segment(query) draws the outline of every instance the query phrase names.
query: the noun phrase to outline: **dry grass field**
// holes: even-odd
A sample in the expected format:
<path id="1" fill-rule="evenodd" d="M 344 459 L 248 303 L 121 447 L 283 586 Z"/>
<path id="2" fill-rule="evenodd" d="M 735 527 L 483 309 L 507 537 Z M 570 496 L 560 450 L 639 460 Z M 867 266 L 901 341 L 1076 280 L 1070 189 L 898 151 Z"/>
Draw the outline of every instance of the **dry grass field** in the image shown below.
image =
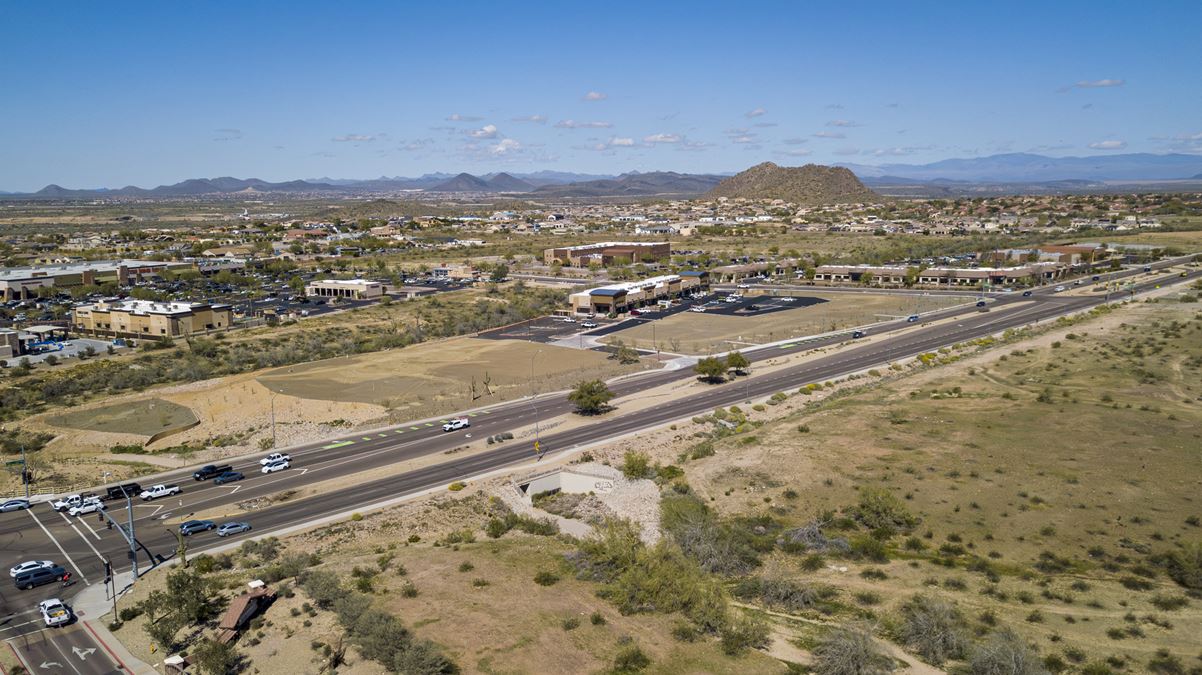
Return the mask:
<path id="1" fill-rule="evenodd" d="M 823 298 L 826 302 L 758 315 L 736 316 L 707 313 L 682 312 L 654 322 L 654 338 L 661 350 L 680 353 L 701 354 L 866 325 L 879 321 L 948 307 L 966 302 L 965 298 L 917 295 L 826 293 L 808 290 L 789 293 L 798 296 Z M 653 332 L 651 324 L 645 323 L 607 336 L 608 343 L 620 340 L 629 345 L 647 348 L 652 346 Z"/>
<path id="2" fill-rule="evenodd" d="M 883 620 L 887 632 L 903 601 L 921 591 L 951 600 L 977 635 L 1007 625 L 1034 643 L 1051 665 L 1068 669 L 1109 660 L 1108 672 L 1187 672 L 1183 670 L 1153 670 L 1151 664 L 1165 648 L 1188 668 L 1197 667 L 1202 629 L 1202 589 L 1188 590 L 1171 578 L 1163 555 L 1202 545 L 1202 467 L 1199 463 L 1202 446 L 1202 316 L 1193 304 L 1138 304 L 1002 352 L 998 350 L 841 397 L 715 444 L 716 455 L 684 464 L 688 481 L 716 508 L 729 515 L 771 514 L 794 526 L 825 518 L 829 536 L 858 536 L 840 532 L 838 515 L 856 502 L 859 489 L 883 487 L 920 520 L 911 533 L 893 540 L 886 563 L 852 562 L 836 558 L 807 572 L 800 556 L 776 552 L 767 559 L 762 573 L 835 586 L 844 600 Z"/>
<path id="3" fill-rule="evenodd" d="M 404 349 L 332 359 L 272 370 L 259 376 L 258 381 L 273 391 L 300 398 L 337 401 L 372 403 L 391 409 L 429 415 L 513 399 L 537 393 L 567 388 L 579 380 L 611 377 L 636 370 L 639 366 L 621 366 L 600 352 L 565 348 L 522 341 L 464 338 L 411 346 Z M 474 381 L 478 398 L 471 397 Z"/>
<path id="4" fill-rule="evenodd" d="M 49 417 L 46 421 L 52 425 L 82 430 L 150 436 L 164 431 L 185 427 L 198 421 L 192 411 L 186 407 L 158 398 L 148 398 L 91 408 L 77 409 Z"/>

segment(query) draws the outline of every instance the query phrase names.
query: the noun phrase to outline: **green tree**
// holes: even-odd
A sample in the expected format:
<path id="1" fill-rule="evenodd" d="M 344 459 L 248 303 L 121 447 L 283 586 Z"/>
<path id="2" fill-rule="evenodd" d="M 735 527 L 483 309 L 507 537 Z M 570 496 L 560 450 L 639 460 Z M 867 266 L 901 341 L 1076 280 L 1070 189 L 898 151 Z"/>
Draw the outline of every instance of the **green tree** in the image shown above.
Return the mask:
<path id="1" fill-rule="evenodd" d="M 568 395 L 568 399 L 577 409 L 581 414 L 595 414 L 605 409 L 610 401 L 615 395 L 602 380 L 592 380 L 579 382 L 575 389 Z"/>
<path id="2" fill-rule="evenodd" d="M 739 374 L 745 373 L 749 367 L 750 363 L 747 358 L 737 351 L 729 353 L 726 357 L 726 364 L 727 368 L 734 371 Z"/>
<path id="3" fill-rule="evenodd" d="M 508 265 L 501 263 L 503 264 L 497 264 L 492 270 L 490 276 L 490 280 L 495 283 L 499 283 L 504 281 L 508 277 L 510 270 Z"/>
<path id="4" fill-rule="evenodd" d="M 631 347 L 623 343 L 619 342 L 617 346 L 617 350 L 613 356 L 621 365 L 631 365 L 639 362 L 640 357 L 637 351 Z"/>
<path id="5" fill-rule="evenodd" d="M 715 357 L 707 357 L 698 361 L 694 368 L 695 372 L 699 375 L 702 380 L 711 383 L 718 383 L 724 381 L 727 370 L 728 370 L 726 361 Z"/>
<path id="6" fill-rule="evenodd" d="M 646 478 L 650 471 L 650 458 L 645 454 L 632 451 L 628 451 L 625 455 L 621 470 L 626 477 L 633 479 Z"/>

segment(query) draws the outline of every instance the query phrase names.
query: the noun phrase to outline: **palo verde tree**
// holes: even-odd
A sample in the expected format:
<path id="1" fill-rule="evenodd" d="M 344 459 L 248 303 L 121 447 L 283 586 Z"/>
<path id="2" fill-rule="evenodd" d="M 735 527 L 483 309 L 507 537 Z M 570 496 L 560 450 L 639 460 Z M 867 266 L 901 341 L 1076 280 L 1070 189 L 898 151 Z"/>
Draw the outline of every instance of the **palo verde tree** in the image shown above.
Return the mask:
<path id="1" fill-rule="evenodd" d="M 750 363 L 748 359 L 738 351 L 733 351 L 728 354 L 725 360 L 727 369 L 733 370 L 738 374 L 743 374 L 748 370 Z"/>
<path id="2" fill-rule="evenodd" d="M 703 381 L 711 383 L 719 383 L 724 381 L 726 373 L 728 369 L 726 361 L 715 357 L 707 357 L 698 361 L 694 368 L 695 371 Z"/>
<path id="3" fill-rule="evenodd" d="M 589 415 L 604 411 L 608 407 L 608 403 L 615 395 L 602 380 L 592 380 L 579 382 L 575 388 L 568 396 L 568 400 L 574 405 L 579 413 Z"/>

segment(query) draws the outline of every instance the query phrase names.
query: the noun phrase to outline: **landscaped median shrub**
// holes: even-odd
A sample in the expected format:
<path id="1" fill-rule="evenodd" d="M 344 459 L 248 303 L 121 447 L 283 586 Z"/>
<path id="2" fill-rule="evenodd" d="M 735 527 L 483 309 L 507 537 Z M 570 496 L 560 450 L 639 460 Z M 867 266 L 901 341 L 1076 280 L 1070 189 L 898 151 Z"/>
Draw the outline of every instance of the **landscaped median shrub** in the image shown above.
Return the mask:
<path id="1" fill-rule="evenodd" d="M 457 481 L 452 483 L 448 486 L 449 491 L 455 492 L 460 491 L 466 488 L 466 483 L 461 481 Z"/>

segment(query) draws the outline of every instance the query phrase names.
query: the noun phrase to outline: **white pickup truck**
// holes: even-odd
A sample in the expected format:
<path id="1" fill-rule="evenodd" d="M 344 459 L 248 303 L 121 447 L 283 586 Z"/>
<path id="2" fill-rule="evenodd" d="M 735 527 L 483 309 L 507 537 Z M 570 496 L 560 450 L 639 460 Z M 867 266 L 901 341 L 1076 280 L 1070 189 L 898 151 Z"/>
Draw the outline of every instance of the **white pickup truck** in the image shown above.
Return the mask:
<path id="1" fill-rule="evenodd" d="M 74 507 L 80 506 L 85 501 L 92 499 L 96 495 L 88 494 L 74 494 L 52 502 L 51 505 L 55 511 L 67 511 Z"/>
<path id="2" fill-rule="evenodd" d="M 70 623 L 72 619 L 72 614 L 70 609 L 59 599 L 50 599 L 39 602 L 39 606 L 44 622 L 47 627 L 57 627 Z"/>
<path id="3" fill-rule="evenodd" d="M 260 464 L 264 466 L 281 462 L 290 462 L 290 455 L 276 452 L 278 453 L 272 453 L 266 457 L 260 460 Z"/>
<path id="4" fill-rule="evenodd" d="M 182 491 L 177 485 L 161 485 L 154 485 L 141 492 L 139 496 L 142 500 L 146 501 L 178 494 Z"/>

